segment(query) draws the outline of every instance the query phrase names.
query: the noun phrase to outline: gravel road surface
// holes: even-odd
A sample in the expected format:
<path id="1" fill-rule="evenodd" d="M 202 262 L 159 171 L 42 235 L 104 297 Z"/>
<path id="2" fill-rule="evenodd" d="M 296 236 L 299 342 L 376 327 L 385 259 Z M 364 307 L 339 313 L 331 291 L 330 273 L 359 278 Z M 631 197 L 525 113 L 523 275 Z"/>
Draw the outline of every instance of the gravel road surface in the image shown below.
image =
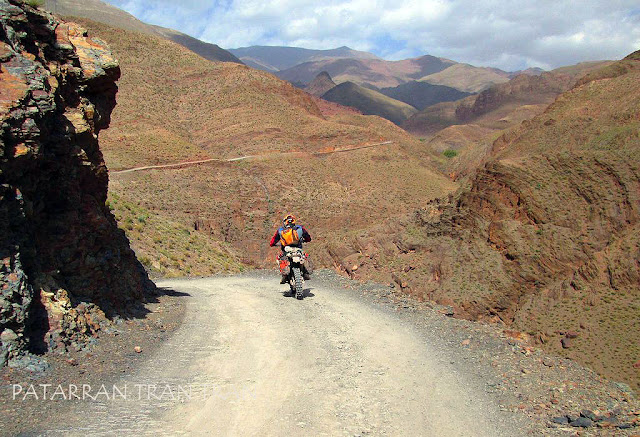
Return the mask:
<path id="1" fill-rule="evenodd" d="M 185 322 L 146 362 L 116 385 L 123 394 L 98 396 L 96 400 L 83 403 L 66 429 L 59 430 L 66 434 L 117 435 L 311 435 L 512 436 L 524 435 L 528 420 L 524 414 L 502 410 L 497 399 L 487 391 L 484 383 L 462 371 L 437 333 L 424 326 L 420 327 L 384 308 L 328 281 L 308 281 L 306 298 L 300 301 L 288 296 L 286 285 L 278 285 L 275 275 L 255 275 L 159 281 L 157 285 L 188 295 Z"/>

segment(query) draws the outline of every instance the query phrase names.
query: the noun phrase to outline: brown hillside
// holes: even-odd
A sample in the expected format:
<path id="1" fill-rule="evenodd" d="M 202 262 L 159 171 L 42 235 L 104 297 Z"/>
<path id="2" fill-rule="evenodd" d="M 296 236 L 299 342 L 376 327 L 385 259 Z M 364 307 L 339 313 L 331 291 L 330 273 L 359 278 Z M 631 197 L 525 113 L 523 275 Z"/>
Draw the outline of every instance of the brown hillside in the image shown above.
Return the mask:
<path id="1" fill-rule="evenodd" d="M 634 366 L 640 356 L 640 60 L 626 60 L 593 74 L 592 79 L 562 95 L 542 114 L 495 142 L 489 158 L 473 179 L 470 189 L 443 203 L 434 202 L 407 221 L 405 231 L 396 236 L 391 246 L 374 237 L 384 231 L 377 230 L 342 249 L 359 268 L 355 275 L 395 281 L 405 291 L 429 299 L 454 305 L 457 316 L 499 322 L 526 332 L 547 349 L 577 360 L 612 378 L 640 387 L 640 369 Z"/>
<path id="2" fill-rule="evenodd" d="M 454 102 L 441 103 L 429 107 L 406 120 L 402 126 L 413 134 L 428 139 L 427 148 L 436 152 L 436 160 L 441 170 L 457 178 L 468 175 L 474 170 L 493 142 L 500 134 L 541 113 L 552 103 L 559 94 L 571 88 L 581 76 L 608 63 L 585 63 L 548 72 L 536 76 L 524 74 L 517 76 L 506 83 L 492 86 L 479 94 Z M 441 153 L 446 150 L 454 150 L 457 154 L 456 159 L 446 158 Z M 461 137 L 456 126 L 466 126 L 465 134 Z M 459 141 L 463 137 L 469 138 L 469 142 Z M 472 129 L 478 132 L 471 133 Z"/>
<path id="3" fill-rule="evenodd" d="M 496 69 L 475 67 L 468 64 L 454 64 L 441 71 L 422 76 L 419 80 L 427 82 L 436 85 L 442 85 L 452 87 L 462 91 L 476 93 L 486 89 L 493 85 L 509 81 L 509 74 Z"/>
<path id="4" fill-rule="evenodd" d="M 344 228 L 352 232 L 388 217 L 419 207 L 429 200 L 455 189 L 455 185 L 432 169 L 427 158 L 421 156 L 419 141 L 389 122 L 378 117 L 360 115 L 332 104 L 316 105 L 314 97 L 267 73 L 231 63 L 211 63 L 169 42 L 149 36 L 117 30 L 102 24 L 84 21 L 85 25 L 108 42 L 120 62 L 122 74 L 119 84 L 118 105 L 113 113 L 111 129 L 101 137 L 105 159 L 110 170 L 215 157 L 224 158 L 260 154 L 264 157 L 239 162 L 210 164 L 179 169 L 110 175 L 111 204 L 142 259 L 153 270 L 166 274 L 206 274 L 213 271 L 238 268 L 233 255 L 260 266 L 270 256 L 266 244 L 283 214 L 288 211 L 300 215 L 316 238 L 311 248 L 318 263 L 332 264 L 323 248 L 332 241 L 335 232 Z M 394 141 L 391 145 L 349 152 L 312 156 L 312 152 L 328 152 L 337 148 L 381 142 L 387 140 Z M 279 155 L 274 152 L 297 152 L 289 155 Z"/>
<path id="5" fill-rule="evenodd" d="M 436 132 L 444 127 L 456 124 L 462 124 L 470 122 L 479 123 L 491 128 L 500 129 L 507 127 L 504 120 L 513 110 L 523 105 L 542 105 L 542 111 L 561 93 L 571 88 L 581 76 L 586 73 L 585 69 L 576 69 L 561 73 L 555 72 L 547 72 L 537 76 L 522 74 L 505 83 L 493 86 L 476 95 L 451 103 L 443 103 L 429 107 L 412 117 L 404 123 L 404 127 L 411 132 L 420 135 L 426 135 Z"/>

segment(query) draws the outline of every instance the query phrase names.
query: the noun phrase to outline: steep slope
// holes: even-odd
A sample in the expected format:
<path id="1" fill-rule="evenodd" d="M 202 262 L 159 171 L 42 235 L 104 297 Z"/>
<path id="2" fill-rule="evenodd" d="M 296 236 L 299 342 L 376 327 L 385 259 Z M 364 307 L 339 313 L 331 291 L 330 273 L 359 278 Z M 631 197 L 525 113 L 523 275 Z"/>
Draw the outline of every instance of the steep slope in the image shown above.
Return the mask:
<path id="1" fill-rule="evenodd" d="M 136 305 L 153 287 L 106 205 L 108 176 L 96 135 L 109 124 L 117 90 L 115 82 L 120 74 L 118 63 L 103 42 L 87 37 L 85 30 L 72 23 L 58 22 L 52 15 L 37 11 L 19 1 L 0 2 L 1 31 L 0 36 L 0 145 L 0 252 L 3 260 L 0 266 L 0 367 L 10 360 L 10 366 L 20 362 L 18 355 L 26 349 L 39 353 L 56 348 L 63 352 L 69 347 L 79 347 L 106 324 L 105 314 L 131 316 L 139 309 Z"/>
<path id="2" fill-rule="evenodd" d="M 463 92 L 451 87 L 430 84 L 425 82 L 412 81 L 395 87 L 389 88 L 383 88 L 378 91 L 383 94 L 394 99 L 408 104 L 419 110 L 423 110 L 427 107 L 443 102 L 457 101 L 472 94 Z"/>
<path id="3" fill-rule="evenodd" d="M 274 72 L 287 69 L 306 62 L 348 58 L 353 59 L 379 59 L 371 53 L 354 50 L 344 46 L 336 49 L 322 50 L 317 50 L 294 47 L 270 46 L 253 46 L 228 50 L 248 65 L 252 67 L 267 71 Z"/>
<path id="4" fill-rule="evenodd" d="M 415 108 L 403 102 L 393 99 L 373 90 L 365 88 L 351 82 L 345 82 L 334 87 L 321 96 L 323 99 L 346 106 L 353 107 L 357 109 L 366 115 L 377 115 L 387 119 L 398 125 L 418 111 Z"/>
<path id="5" fill-rule="evenodd" d="M 44 0 L 44 8 L 60 16 L 81 17 L 104 23 L 127 30 L 141 32 L 154 35 L 158 35 L 175 42 L 198 54 L 208 60 L 217 61 L 242 63 L 239 59 L 227 51 L 214 44 L 207 43 L 180 32 L 174 30 L 147 24 L 139 20 L 130 14 L 101 0 Z"/>
<path id="6" fill-rule="evenodd" d="M 322 96 L 324 94 L 336 86 L 335 82 L 331 79 L 330 75 L 326 72 L 320 72 L 316 77 L 309 85 L 304 88 L 307 92 L 318 97 Z"/>
<path id="7" fill-rule="evenodd" d="M 356 273 L 382 278 L 391 276 L 405 291 L 454 306 L 457 316 L 495 321 L 524 331 L 547 349 L 577 360 L 612 378 L 630 383 L 636 389 L 640 388 L 640 370 L 637 365 L 640 355 L 640 142 L 640 60 L 631 57 L 590 74 L 575 87 L 562 95 L 543 113 L 495 142 L 486 162 L 473 179 L 470 188 L 442 202 L 434 202 L 406 222 L 405 231 L 395 238 L 396 256 L 374 250 L 376 239 L 361 238 L 358 247 L 371 246 Z"/>
<path id="8" fill-rule="evenodd" d="M 426 156 L 420 152 L 420 142 L 391 123 L 378 117 L 363 116 L 330 103 L 317 103 L 312 96 L 269 74 L 240 65 L 208 62 L 169 42 L 137 33 L 124 32 L 99 23 L 84 21 L 85 25 L 109 43 L 120 61 L 122 72 L 118 102 L 110 129 L 101 137 L 106 161 L 111 171 L 110 202 L 142 260 L 152 271 L 170 275 L 203 275 L 218 271 L 237 269 L 235 254 L 248 264 L 272 266 L 272 257 L 266 244 L 284 213 L 291 212 L 300 216 L 315 237 L 309 248 L 319 265 L 333 265 L 325 249 L 336 233 L 355 232 L 386 216 L 394 216 L 454 189 L 456 185 L 432 169 Z M 244 155 L 260 155 L 252 159 L 234 162 L 218 162 L 175 169 L 117 174 L 112 170 L 209 158 L 234 158 Z M 335 150 L 393 140 L 393 144 L 347 152 L 330 153 Z M 141 50 L 148 54 L 142 58 L 138 55 Z"/>

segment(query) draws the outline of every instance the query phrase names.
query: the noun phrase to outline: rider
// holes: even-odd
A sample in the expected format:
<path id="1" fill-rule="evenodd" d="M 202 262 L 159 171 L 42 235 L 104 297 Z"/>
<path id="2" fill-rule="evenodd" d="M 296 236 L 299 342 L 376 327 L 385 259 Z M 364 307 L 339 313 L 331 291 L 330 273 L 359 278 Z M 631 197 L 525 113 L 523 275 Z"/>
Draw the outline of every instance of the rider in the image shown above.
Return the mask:
<path id="1" fill-rule="evenodd" d="M 296 224 L 296 217 L 288 213 L 282 221 L 283 225 L 275 232 L 270 242 L 270 246 L 275 247 L 279 242 L 282 252 L 279 257 L 281 260 L 284 256 L 285 248 L 286 245 L 302 248 L 302 242 L 311 242 L 311 236 L 304 226 Z M 293 244 L 287 244 L 283 237 L 283 233 L 292 228 L 299 237 L 297 242 Z M 311 271 L 306 264 L 303 267 L 303 276 L 305 280 L 309 280 Z M 283 284 L 287 282 L 287 276 L 283 274 L 281 281 Z"/>

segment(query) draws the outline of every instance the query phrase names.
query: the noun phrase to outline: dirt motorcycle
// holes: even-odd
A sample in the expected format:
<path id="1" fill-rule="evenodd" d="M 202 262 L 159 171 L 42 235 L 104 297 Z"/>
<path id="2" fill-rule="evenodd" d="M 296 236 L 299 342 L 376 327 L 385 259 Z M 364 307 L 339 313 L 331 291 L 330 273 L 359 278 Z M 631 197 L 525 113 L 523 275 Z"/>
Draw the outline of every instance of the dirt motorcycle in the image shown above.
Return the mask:
<path id="1" fill-rule="evenodd" d="M 303 274 L 305 270 L 305 263 L 307 263 L 308 255 L 304 253 L 303 249 L 295 246 L 285 246 L 284 253 L 280 257 L 280 270 L 282 275 L 286 277 L 290 286 L 291 293 L 299 300 L 303 299 L 304 281 Z"/>

